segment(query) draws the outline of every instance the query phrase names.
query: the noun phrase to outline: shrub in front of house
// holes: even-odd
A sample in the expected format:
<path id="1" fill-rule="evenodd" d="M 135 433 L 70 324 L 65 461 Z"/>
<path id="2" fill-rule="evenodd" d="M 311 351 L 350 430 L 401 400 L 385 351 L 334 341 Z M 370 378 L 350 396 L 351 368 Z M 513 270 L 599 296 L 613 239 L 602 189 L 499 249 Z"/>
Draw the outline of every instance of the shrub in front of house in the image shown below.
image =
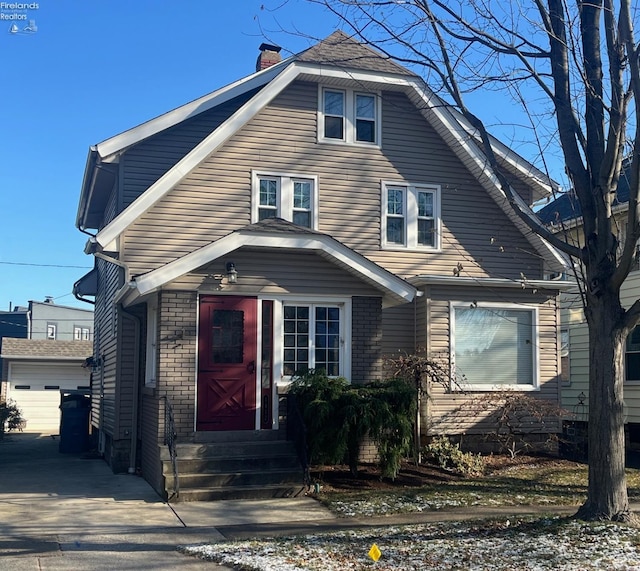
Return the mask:
<path id="1" fill-rule="evenodd" d="M 15 402 L 10 400 L 0 402 L 0 439 L 2 439 L 5 432 L 9 432 L 15 430 L 22 430 L 25 421 L 22 416 L 22 412 L 17 406 Z"/>
<path id="2" fill-rule="evenodd" d="M 402 461 L 411 451 L 416 404 L 414 387 L 402 379 L 392 379 L 388 381 L 369 383 L 365 385 L 351 385 L 343 378 L 328 377 L 322 370 L 311 370 L 296 377 L 290 387 L 290 394 L 295 395 L 307 429 L 307 440 L 310 462 L 317 465 L 327 465 L 347 463 L 354 475 L 357 471 L 360 444 L 366 435 L 370 436 L 376 444 L 382 476 L 394 479 L 397 475 Z"/>

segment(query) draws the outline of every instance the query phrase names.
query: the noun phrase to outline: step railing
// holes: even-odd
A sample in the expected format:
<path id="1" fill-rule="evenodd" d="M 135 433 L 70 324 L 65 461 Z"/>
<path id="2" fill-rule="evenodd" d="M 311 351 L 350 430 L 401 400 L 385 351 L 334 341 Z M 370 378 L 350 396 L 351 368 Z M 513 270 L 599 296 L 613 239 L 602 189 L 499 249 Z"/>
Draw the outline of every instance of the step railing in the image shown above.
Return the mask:
<path id="1" fill-rule="evenodd" d="M 308 457 L 308 451 L 306 433 L 307 431 L 302 414 L 297 402 L 297 397 L 291 393 L 286 396 L 287 402 L 287 420 L 286 424 L 287 432 L 287 439 L 293 442 L 300 462 L 303 469 L 303 483 L 308 489 L 311 485 L 311 481 Z"/>
<path id="2" fill-rule="evenodd" d="M 179 480 L 176 443 L 177 436 L 173 411 L 169 398 L 165 395 L 161 397 L 164 402 L 164 444 L 168 447 L 173 473 L 173 489 L 172 493 L 168 498 L 168 502 L 175 498 L 179 498 L 180 491 L 179 486 Z"/>

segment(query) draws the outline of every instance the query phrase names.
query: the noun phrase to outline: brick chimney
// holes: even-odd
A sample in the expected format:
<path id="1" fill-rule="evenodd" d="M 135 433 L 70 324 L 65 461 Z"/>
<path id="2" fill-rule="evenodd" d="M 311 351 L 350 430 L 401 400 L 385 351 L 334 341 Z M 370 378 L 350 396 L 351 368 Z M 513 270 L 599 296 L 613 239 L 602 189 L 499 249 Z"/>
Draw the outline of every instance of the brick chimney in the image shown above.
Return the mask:
<path id="1" fill-rule="evenodd" d="M 283 60 L 279 52 L 281 51 L 281 47 L 264 43 L 262 43 L 259 48 L 260 52 L 256 64 L 256 72 L 272 66 Z"/>

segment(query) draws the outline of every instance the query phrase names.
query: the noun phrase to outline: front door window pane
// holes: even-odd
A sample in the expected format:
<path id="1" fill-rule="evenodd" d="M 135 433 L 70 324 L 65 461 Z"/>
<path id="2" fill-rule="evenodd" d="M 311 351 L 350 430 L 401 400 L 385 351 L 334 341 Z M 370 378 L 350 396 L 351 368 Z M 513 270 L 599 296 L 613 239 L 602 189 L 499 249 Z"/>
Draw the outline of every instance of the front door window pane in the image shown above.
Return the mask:
<path id="1" fill-rule="evenodd" d="M 244 358 L 244 312 L 239 310 L 214 310 L 212 321 L 211 342 L 211 354 L 213 363 L 242 363 Z"/>

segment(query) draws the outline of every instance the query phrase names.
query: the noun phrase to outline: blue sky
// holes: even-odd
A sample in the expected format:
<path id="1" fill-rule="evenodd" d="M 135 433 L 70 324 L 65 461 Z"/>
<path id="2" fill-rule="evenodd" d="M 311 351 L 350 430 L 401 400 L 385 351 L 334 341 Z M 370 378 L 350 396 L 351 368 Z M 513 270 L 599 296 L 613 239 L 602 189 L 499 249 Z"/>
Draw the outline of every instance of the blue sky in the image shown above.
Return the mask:
<path id="1" fill-rule="evenodd" d="M 339 27 L 335 17 L 302 0 L 185 0 L 181 2 L 158 0 L 98 0 L 91 2 L 72 0 L 38 0 L 30 10 L 13 10 L 6 7 L 12 0 L 0 4 L 0 54 L 2 58 L 0 112 L 0 311 L 51 295 L 58 304 L 87 307 L 72 296 L 72 284 L 92 267 L 92 258 L 82 252 L 87 237 L 74 228 L 80 187 L 89 146 L 97 143 L 253 72 L 260 44 L 265 41 L 282 46 L 284 56 L 301 51 L 314 42 L 305 36 L 281 30 L 301 30 L 321 39 Z M 38 30 L 23 31 L 32 20 Z M 21 19 L 7 19 L 17 13 Z M 18 32 L 9 32 L 15 23 Z"/>
<path id="2" fill-rule="evenodd" d="M 75 228 L 75 217 L 88 147 L 255 71 L 259 45 L 267 39 L 283 45 L 283 56 L 303 50 L 311 44 L 311 40 L 276 30 L 282 28 L 305 27 L 321 39 L 335 30 L 335 20 L 304 1 L 291 1 L 273 13 L 268 8 L 281 5 L 283 1 L 237 0 L 187 0 L 180 2 L 157 0 L 108 0 L 88 2 L 73 0 L 37 0 L 38 9 L 23 11 L 0 8 L 0 14 L 24 14 L 28 20 L 0 20 L 0 51 L 2 73 L 0 107 L 0 310 L 52 295 L 59 304 L 79 306 L 71 293 L 73 283 L 92 267 L 92 258 L 82 253 L 86 237 Z M 9 33 L 14 22 L 21 31 L 30 21 L 34 20 L 38 31 Z"/>

